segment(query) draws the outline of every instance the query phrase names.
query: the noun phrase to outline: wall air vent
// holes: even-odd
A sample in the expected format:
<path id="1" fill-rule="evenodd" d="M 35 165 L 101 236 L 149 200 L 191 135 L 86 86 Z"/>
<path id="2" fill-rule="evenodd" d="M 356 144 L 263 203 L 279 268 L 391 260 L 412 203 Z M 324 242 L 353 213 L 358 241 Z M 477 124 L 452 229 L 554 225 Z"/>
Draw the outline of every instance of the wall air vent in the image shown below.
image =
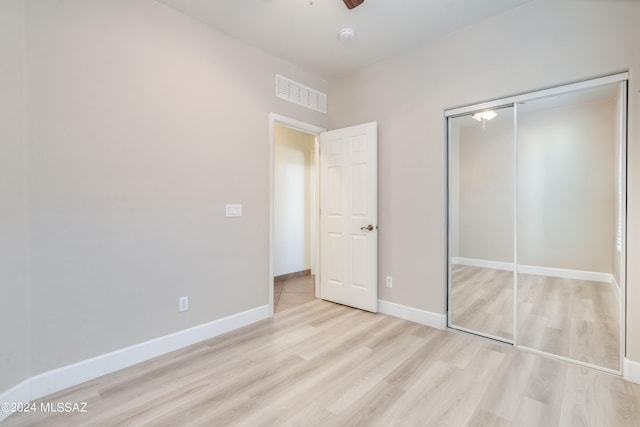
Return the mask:
<path id="1" fill-rule="evenodd" d="M 276 95 L 277 97 L 314 110 L 326 114 L 327 112 L 327 95 L 278 74 L 276 74 Z"/>

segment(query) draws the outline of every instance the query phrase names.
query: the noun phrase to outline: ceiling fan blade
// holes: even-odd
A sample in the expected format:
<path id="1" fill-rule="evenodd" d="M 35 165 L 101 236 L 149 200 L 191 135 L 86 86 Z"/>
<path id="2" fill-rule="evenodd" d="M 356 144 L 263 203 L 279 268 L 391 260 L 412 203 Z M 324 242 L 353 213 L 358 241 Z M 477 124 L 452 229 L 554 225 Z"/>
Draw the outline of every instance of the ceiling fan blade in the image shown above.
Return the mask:
<path id="1" fill-rule="evenodd" d="M 358 6 L 364 2 L 366 0 L 343 0 L 348 9 L 352 9 Z"/>

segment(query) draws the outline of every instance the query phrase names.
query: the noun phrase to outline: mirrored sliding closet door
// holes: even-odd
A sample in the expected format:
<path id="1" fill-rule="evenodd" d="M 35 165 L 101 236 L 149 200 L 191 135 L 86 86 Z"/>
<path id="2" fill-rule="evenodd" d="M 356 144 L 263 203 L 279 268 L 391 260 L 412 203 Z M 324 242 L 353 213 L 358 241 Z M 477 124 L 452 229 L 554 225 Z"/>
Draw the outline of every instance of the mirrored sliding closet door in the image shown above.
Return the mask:
<path id="1" fill-rule="evenodd" d="M 512 343 L 514 327 L 514 184 L 514 107 L 509 107 L 485 112 L 474 112 L 449 119 L 449 212 L 450 282 L 450 324 L 460 329 L 481 334 Z"/>
<path id="2" fill-rule="evenodd" d="M 605 85 L 530 101 L 518 106 L 517 141 L 518 153 L 517 174 L 518 196 L 517 212 L 518 292 L 518 345 L 614 370 L 620 371 L 620 334 L 622 225 L 622 184 L 624 173 L 622 166 L 623 142 L 621 124 L 622 83 Z"/>
<path id="3" fill-rule="evenodd" d="M 625 273 L 626 125 L 626 73 L 533 93 L 485 104 L 448 111 L 449 201 L 449 327 L 501 340 L 535 351 L 616 373 L 621 372 Z"/>

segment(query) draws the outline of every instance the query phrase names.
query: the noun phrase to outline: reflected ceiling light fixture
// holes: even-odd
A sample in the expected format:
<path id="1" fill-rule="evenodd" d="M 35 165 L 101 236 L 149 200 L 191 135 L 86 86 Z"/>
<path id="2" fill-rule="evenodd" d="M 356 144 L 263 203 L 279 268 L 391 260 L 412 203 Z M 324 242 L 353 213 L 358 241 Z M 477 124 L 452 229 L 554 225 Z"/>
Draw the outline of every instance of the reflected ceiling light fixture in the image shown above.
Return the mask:
<path id="1" fill-rule="evenodd" d="M 496 117 L 498 115 L 492 110 L 488 111 L 473 113 L 472 118 L 478 121 L 489 120 L 490 120 Z"/>
<path id="2" fill-rule="evenodd" d="M 488 111 L 479 112 L 472 114 L 472 118 L 477 121 L 482 122 L 482 125 L 483 129 L 486 129 L 485 125 L 487 120 L 491 120 L 497 116 L 496 112 L 492 110 L 488 110 Z"/>

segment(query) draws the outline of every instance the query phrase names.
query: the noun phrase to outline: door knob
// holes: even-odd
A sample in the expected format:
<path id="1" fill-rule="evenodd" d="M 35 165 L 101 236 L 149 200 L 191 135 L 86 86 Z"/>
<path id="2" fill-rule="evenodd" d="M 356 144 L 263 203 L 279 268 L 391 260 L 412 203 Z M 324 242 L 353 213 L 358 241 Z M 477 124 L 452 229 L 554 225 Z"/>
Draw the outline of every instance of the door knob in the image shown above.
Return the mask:
<path id="1" fill-rule="evenodd" d="M 369 230 L 367 231 L 372 231 L 374 228 L 374 226 L 370 224 L 368 226 L 364 226 L 360 228 L 362 231 Z"/>

